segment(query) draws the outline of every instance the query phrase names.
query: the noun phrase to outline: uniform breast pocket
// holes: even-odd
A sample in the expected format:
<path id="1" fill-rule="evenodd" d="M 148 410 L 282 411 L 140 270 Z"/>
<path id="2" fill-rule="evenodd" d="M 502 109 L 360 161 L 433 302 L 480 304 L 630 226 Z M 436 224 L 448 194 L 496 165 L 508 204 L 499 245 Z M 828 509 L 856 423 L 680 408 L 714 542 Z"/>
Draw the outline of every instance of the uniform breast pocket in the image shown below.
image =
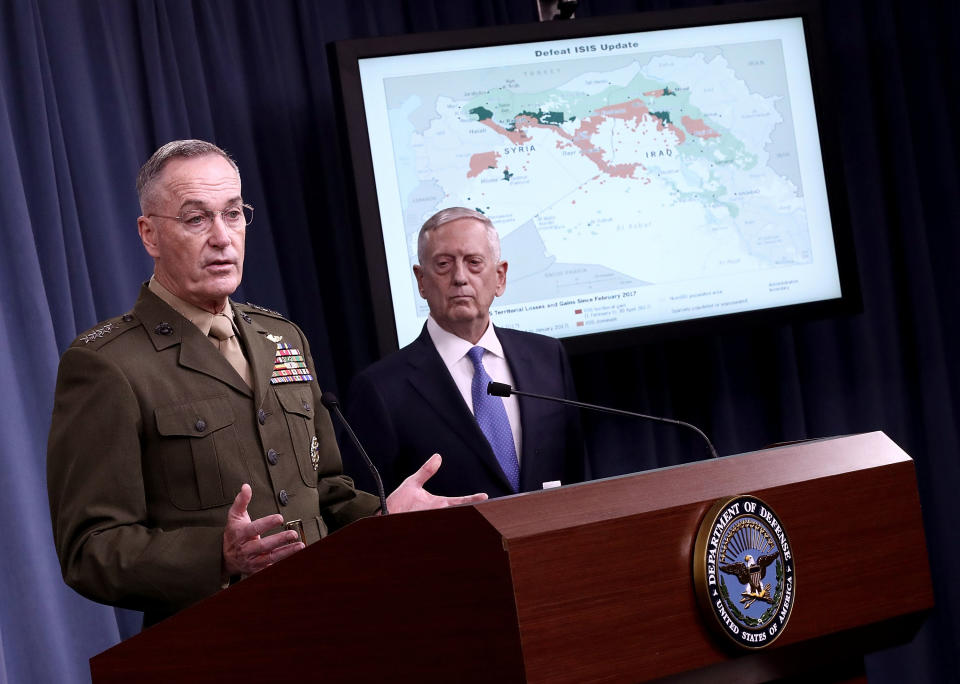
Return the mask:
<path id="1" fill-rule="evenodd" d="M 167 489 L 172 504 L 182 510 L 198 510 L 230 504 L 244 481 L 248 481 L 242 461 L 239 442 L 234 425 L 235 419 L 229 400 L 224 396 L 157 408 L 155 414 L 158 431 L 162 438 L 160 452 Z"/>
<path id="2" fill-rule="evenodd" d="M 277 395 L 285 416 L 292 444 L 303 482 L 310 487 L 317 487 L 317 474 L 320 458 L 319 445 L 314 426 L 314 408 L 312 404 L 312 395 L 308 387 L 284 387 L 277 390 Z"/>

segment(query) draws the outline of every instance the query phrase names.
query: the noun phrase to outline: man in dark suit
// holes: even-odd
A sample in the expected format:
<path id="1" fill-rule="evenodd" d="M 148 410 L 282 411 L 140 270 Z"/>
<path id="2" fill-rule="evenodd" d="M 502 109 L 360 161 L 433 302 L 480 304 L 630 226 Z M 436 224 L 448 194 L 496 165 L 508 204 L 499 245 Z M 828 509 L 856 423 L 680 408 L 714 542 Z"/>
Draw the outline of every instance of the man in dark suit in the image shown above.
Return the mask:
<path id="1" fill-rule="evenodd" d="M 144 611 L 147 626 L 291 554 L 352 521 L 378 512 L 378 498 L 357 489 L 343 472 L 330 417 L 322 405 L 310 348 L 300 328 L 274 311 L 228 299 L 241 280 L 246 229 L 253 209 L 243 203 L 238 167 L 223 150 L 205 141 L 185 140 L 163 145 L 142 168 L 137 182 L 143 214 L 138 220 L 140 237 L 155 266 L 132 311 L 104 322 L 77 338 L 61 358 L 48 449 L 48 488 L 54 537 L 65 581 L 89 599 Z M 448 499 L 427 493 L 422 485 L 439 466 L 439 457 L 433 457 L 388 497 L 388 510 L 398 512 L 483 500 L 485 495 Z M 300 529 L 283 530 L 284 523 L 297 520 Z"/>
<path id="2" fill-rule="evenodd" d="M 489 379 L 541 394 L 574 398 L 572 376 L 563 347 L 557 340 L 545 336 L 492 326 L 488 307 L 505 289 L 508 263 L 500 260 L 499 236 L 486 215 L 463 207 L 441 210 L 425 222 L 418 237 L 418 265 L 414 266 L 420 294 L 428 301 L 430 316 L 416 341 L 361 372 L 351 385 L 348 404 L 351 421 L 389 489 L 414 471 L 424 454 L 442 453 L 446 466 L 430 482 L 434 492 L 450 496 L 482 490 L 492 497 L 582 481 L 585 476 L 585 456 L 578 410 L 542 400 L 512 396 L 502 399 L 485 394 Z M 360 482 L 372 486 L 367 470 L 353 448 L 344 448 L 345 469 Z"/>

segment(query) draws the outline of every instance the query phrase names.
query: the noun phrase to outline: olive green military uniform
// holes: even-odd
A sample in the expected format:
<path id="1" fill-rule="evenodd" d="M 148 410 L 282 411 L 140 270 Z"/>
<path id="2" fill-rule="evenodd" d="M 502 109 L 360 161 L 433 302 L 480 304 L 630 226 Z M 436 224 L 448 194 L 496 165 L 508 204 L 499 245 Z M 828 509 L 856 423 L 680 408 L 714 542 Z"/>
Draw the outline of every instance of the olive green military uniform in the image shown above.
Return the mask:
<path id="1" fill-rule="evenodd" d="M 61 359 L 48 450 L 48 485 L 55 542 L 66 583 L 95 601 L 145 611 L 145 625 L 163 618 L 221 589 L 222 538 L 227 512 L 243 482 L 252 485 L 253 497 L 248 509 L 251 520 L 280 512 L 285 520 L 302 519 L 307 544 L 352 521 L 376 512 L 378 499 L 356 489 L 344 474 L 329 415 L 322 406 L 312 358 L 301 329 L 278 314 L 256 306 L 231 303 L 253 380 L 252 390 L 200 330 L 144 286 L 131 313 L 107 321 L 77 338 Z"/>

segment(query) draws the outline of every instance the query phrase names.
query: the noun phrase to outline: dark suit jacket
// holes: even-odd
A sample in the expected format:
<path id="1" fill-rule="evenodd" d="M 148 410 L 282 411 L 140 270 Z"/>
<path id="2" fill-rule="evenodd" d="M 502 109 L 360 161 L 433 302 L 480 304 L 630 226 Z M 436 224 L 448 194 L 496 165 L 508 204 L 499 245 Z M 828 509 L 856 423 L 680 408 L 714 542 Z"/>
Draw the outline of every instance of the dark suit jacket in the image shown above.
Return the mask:
<path id="1" fill-rule="evenodd" d="M 348 397 L 348 415 L 358 437 L 381 472 L 387 495 L 436 452 L 443 456 L 443 466 L 426 485 L 427 490 L 438 495 L 457 496 L 485 491 L 491 498 L 511 494 L 510 487 L 490 447 L 425 329 L 414 342 L 363 371 L 353 380 Z M 522 431 L 520 491 L 540 491 L 544 482 L 558 480 L 565 484 L 583 481 L 585 474 L 585 457 L 578 409 L 543 400 L 519 397 Z M 550 337 L 497 327 L 497 333 L 512 373 L 516 389 L 548 395 L 576 398 L 568 360 L 560 342 Z M 370 491 L 376 491 L 370 473 L 353 447 L 341 440 L 345 471 Z"/>
<path id="2" fill-rule="evenodd" d="M 377 498 L 355 490 L 352 481 L 344 476 L 329 414 L 320 404 L 317 381 L 270 384 L 277 351 L 276 337 L 302 352 L 305 363 L 315 376 L 307 342 L 299 328 L 278 314 L 254 306 L 233 304 L 240 334 L 250 364 L 253 388 L 248 387 L 211 342 L 191 323 L 145 287 L 131 313 L 106 321 L 79 337 L 63 355 L 59 370 L 47 456 L 48 488 L 54 537 L 65 581 L 89 599 L 144 611 L 147 625 L 219 590 L 221 583 L 222 533 L 229 507 L 244 481 L 252 486 L 251 519 L 280 512 L 286 520 L 302 519 L 307 543 L 377 509 Z"/>

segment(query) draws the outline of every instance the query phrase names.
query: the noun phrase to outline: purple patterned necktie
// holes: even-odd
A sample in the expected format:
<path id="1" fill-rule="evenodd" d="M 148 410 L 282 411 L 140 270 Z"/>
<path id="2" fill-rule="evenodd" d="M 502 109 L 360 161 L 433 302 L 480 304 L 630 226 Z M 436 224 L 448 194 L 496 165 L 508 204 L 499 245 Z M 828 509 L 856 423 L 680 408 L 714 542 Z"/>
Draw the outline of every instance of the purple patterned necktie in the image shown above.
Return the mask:
<path id="1" fill-rule="evenodd" d="M 514 492 L 519 492 L 519 466 L 512 432 L 502 398 L 487 394 L 487 386 L 491 380 L 482 363 L 483 348 L 475 345 L 467 354 L 473 364 L 475 372 L 472 382 L 472 398 L 475 417 L 481 429 L 491 446 L 496 457 Z"/>

